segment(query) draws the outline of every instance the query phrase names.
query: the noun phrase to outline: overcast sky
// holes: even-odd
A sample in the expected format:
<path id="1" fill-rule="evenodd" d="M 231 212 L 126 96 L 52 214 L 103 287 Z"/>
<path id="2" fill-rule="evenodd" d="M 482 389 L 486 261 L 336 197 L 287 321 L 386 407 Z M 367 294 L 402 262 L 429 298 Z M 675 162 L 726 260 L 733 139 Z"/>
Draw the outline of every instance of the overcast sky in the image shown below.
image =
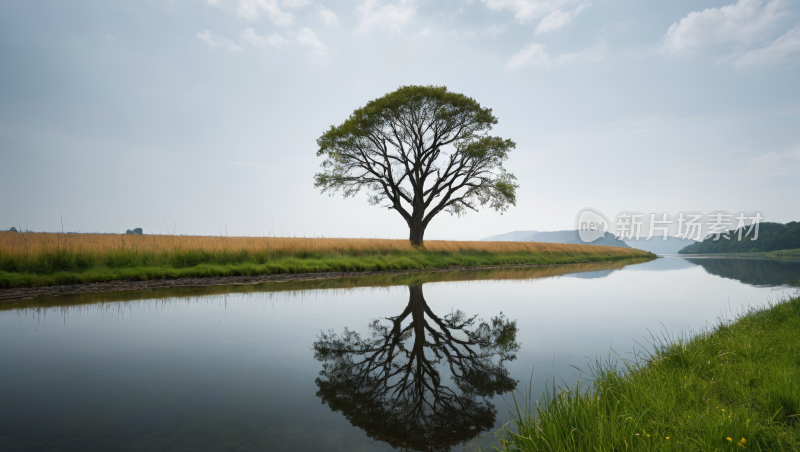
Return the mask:
<path id="1" fill-rule="evenodd" d="M 473 239 L 514 230 L 555 230 L 572 228 L 577 210 L 589 206 L 612 216 L 625 209 L 645 212 L 712 211 L 762 211 L 767 221 L 800 221 L 800 1 L 473 0 L 427 1 L 364 0 L 315 3 L 307 0 L 40 1 L 3 0 L 0 11 L 0 230 L 26 221 L 30 230 L 60 230 L 60 214 L 66 230 L 121 232 L 131 227 L 164 234 L 166 224 L 185 234 L 262 235 L 274 228 L 276 235 L 408 238 L 407 226 L 395 211 L 368 206 L 366 192 L 347 200 L 320 194 L 313 186 L 313 174 L 319 170 L 315 139 L 367 102 L 407 84 L 444 85 L 491 108 L 500 120 L 493 133 L 518 143 L 506 166 L 519 180 L 518 204 L 502 216 L 486 209 L 458 219 L 442 214 L 431 223 L 425 239 Z"/>

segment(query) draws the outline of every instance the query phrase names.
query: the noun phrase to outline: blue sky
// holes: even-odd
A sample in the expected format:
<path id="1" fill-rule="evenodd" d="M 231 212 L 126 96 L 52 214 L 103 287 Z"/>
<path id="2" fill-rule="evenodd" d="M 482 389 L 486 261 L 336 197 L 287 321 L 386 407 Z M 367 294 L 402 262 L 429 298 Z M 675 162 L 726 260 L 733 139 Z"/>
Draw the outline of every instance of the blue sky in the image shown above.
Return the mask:
<path id="1" fill-rule="evenodd" d="M 185 234 L 262 235 L 274 228 L 276 234 L 407 238 L 407 227 L 397 213 L 366 204 L 366 193 L 347 200 L 319 194 L 312 181 L 321 159 L 315 157 L 317 137 L 368 101 L 408 84 L 445 85 L 493 109 L 500 121 L 493 133 L 518 143 L 506 165 L 519 181 L 518 204 L 503 215 L 486 210 L 457 219 L 442 215 L 430 224 L 427 239 L 473 239 L 517 229 L 554 230 L 571 228 L 577 211 L 587 205 L 605 212 L 762 211 L 767 221 L 800 221 L 800 2 L 787 0 L 693 1 L 450 0 L 441 2 L 356 0 L 318 3 L 304 0 L 128 1 L 5 1 L 0 4 L 0 229 L 26 222 L 31 230 L 60 230 L 60 214 L 67 230 L 120 232 L 138 226 L 149 232 L 166 232 L 165 223 Z"/>

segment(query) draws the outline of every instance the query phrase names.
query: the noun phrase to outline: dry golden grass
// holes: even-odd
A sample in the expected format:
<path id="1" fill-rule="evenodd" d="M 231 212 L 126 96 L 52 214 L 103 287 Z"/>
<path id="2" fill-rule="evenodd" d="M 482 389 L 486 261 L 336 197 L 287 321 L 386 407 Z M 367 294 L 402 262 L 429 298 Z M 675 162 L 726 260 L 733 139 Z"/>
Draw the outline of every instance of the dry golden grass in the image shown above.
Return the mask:
<path id="1" fill-rule="evenodd" d="M 414 270 L 460 267 L 499 266 L 525 264 L 562 264 L 609 261 L 653 256 L 648 253 L 630 248 L 524 242 L 506 242 L 426 241 L 424 249 L 413 247 L 408 240 L 371 239 L 190 236 L 152 235 L 20 233 L 0 232 L 0 287 L 29 287 L 105 281 L 120 279 L 143 280 L 190 277 L 241 276 L 280 273 L 356 272 L 365 271 Z"/>
<path id="2" fill-rule="evenodd" d="M 273 254 L 290 256 L 309 253 L 332 254 L 381 254 L 417 251 L 408 240 L 377 239 L 317 238 L 196 236 L 95 234 L 73 234 L 0 232 L 0 249 L 12 254 L 24 253 L 30 256 L 60 250 L 99 253 L 126 250 L 145 252 L 167 252 L 175 250 L 193 250 L 213 252 L 226 251 L 243 251 L 252 252 L 267 251 Z M 427 240 L 424 248 L 429 252 L 460 252 L 523 253 L 593 255 L 602 254 L 610 257 L 641 256 L 641 251 L 628 248 L 530 242 L 439 241 Z"/>

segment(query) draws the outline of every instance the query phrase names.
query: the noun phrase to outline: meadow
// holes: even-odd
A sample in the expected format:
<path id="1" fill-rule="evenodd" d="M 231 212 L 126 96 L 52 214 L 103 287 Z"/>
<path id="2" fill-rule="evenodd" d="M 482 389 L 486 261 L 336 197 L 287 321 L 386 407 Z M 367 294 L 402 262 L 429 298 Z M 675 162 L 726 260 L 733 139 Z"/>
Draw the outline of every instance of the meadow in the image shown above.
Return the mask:
<path id="1" fill-rule="evenodd" d="M 376 239 L 255 237 L 154 235 L 24 233 L 0 232 L 0 288 L 31 287 L 119 280 L 143 280 L 188 277 L 233 276 L 292 273 L 379 271 L 530 264 L 555 264 L 601 262 L 656 256 L 639 250 L 627 248 L 521 242 L 426 241 L 424 248 L 413 247 L 408 240 Z"/>
<path id="2" fill-rule="evenodd" d="M 635 357 L 595 363 L 583 384 L 570 388 L 557 385 L 535 401 L 530 393 L 514 397 L 516 415 L 511 427 L 504 430 L 503 451 L 719 451 L 748 449 L 763 451 L 800 451 L 800 297 L 796 294 L 762 308 L 747 309 L 731 320 L 720 320 L 716 326 L 693 335 L 678 337 L 653 337 L 650 352 L 636 352 Z"/>

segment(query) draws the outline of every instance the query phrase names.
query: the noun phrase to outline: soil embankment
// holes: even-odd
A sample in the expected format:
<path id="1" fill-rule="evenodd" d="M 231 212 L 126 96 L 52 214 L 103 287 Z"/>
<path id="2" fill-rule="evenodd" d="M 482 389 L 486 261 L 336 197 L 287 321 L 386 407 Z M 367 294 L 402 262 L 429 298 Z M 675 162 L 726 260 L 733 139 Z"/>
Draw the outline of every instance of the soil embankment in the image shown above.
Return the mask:
<path id="1" fill-rule="evenodd" d="M 5 289 L 0 289 L 0 302 L 34 298 L 43 295 L 55 296 L 88 293 L 96 293 L 126 291 L 151 290 L 178 287 L 197 287 L 223 285 L 238 285 L 255 284 L 269 282 L 286 282 L 340 278 L 351 276 L 363 276 L 418 273 L 423 271 L 428 272 L 449 272 L 469 270 L 484 270 L 500 268 L 505 266 L 486 266 L 484 267 L 469 267 L 445 269 L 358 272 L 336 272 L 285 274 L 274 274 L 251 276 L 235 276 L 192 278 L 184 278 L 164 280 L 129 281 L 129 280 L 41 287 L 29 287 Z M 520 265 L 512 267 L 534 267 L 543 265 Z"/>

